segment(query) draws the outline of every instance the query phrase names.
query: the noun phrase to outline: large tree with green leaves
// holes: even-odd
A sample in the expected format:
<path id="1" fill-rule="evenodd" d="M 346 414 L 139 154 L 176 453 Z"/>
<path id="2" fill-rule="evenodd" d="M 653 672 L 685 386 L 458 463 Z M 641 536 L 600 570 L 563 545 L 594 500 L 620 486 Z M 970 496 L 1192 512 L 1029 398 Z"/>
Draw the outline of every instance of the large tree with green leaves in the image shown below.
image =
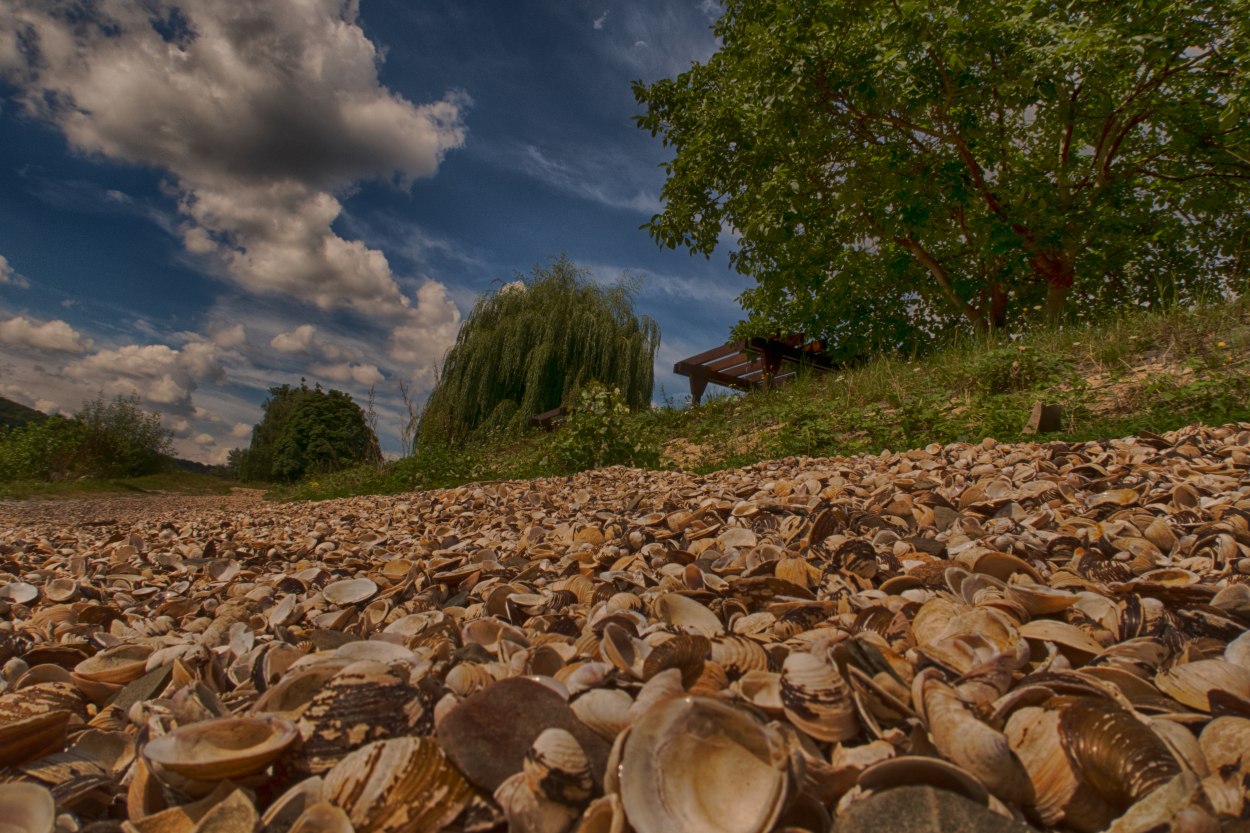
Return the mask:
<path id="1" fill-rule="evenodd" d="M 445 359 L 441 375 L 424 408 L 418 433 L 419 442 L 443 444 L 460 442 L 474 430 L 513 429 L 526 425 L 531 417 L 568 402 L 575 391 L 592 380 L 620 389 L 623 400 L 632 409 L 647 407 L 651 397 L 654 359 L 660 336 L 655 321 L 635 313 L 630 282 L 625 278 L 608 287 L 593 283 L 589 272 L 562 255 L 548 267 L 535 267 L 533 272 L 480 297 Z"/>
<path id="2" fill-rule="evenodd" d="M 673 149 L 663 193 L 664 207 L 648 227 L 661 244 L 710 254 L 727 231 L 738 237 L 733 264 L 759 282 L 743 299 L 760 326 L 815 330 L 873 348 L 944 331 L 955 322 L 988 329 L 1036 307 L 1056 320 L 1076 298 L 1084 305 L 1189 293 L 1220 279 L 1244 278 L 1250 168 L 1250 121 L 1237 118 L 1246 87 L 1245 46 L 1237 40 L 1244 0 L 1095 2 L 940 0 L 730 0 L 715 27 L 721 50 L 676 78 L 634 87 L 646 111 L 637 121 Z"/>
<path id="3" fill-rule="evenodd" d="M 319 384 L 312 388 L 302 383 L 298 388 L 287 385 L 270 388 L 262 419 L 253 429 L 251 444 L 245 454 L 231 454 L 231 464 L 237 468 L 241 479 L 252 481 L 276 481 L 293 482 L 303 477 L 337 471 L 354 465 L 378 462 L 381 457 L 377 438 L 366 422 L 365 414 L 346 392 L 335 390 L 323 391 Z"/>

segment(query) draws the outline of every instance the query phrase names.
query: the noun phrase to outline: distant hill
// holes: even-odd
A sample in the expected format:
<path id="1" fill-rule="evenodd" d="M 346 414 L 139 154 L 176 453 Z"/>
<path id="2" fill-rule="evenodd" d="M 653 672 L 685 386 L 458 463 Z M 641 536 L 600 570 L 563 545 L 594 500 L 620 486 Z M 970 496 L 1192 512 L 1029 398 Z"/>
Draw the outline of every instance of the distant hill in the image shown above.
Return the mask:
<path id="1" fill-rule="evenodd" d="M 10 429 L 20 427 L 30 423 L 43 421 L 49 416 L 39 411 L 3 397 L 0 397 L 0 429 Z"/>

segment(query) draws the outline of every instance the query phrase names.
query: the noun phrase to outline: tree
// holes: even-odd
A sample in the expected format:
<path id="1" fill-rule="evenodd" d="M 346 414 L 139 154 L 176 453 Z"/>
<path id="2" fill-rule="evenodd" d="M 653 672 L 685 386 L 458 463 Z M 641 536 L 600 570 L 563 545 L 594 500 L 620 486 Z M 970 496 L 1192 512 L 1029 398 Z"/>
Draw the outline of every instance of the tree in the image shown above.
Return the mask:
<path id="1" fill-rule="evenodd" d="M 319 385 L 310 388 L 303 383 L 297 388 L 285 385 L 269 389 L 270 396 L 264 404 L 262 420 L 254 427 L 250 447 L 237 462 L 241 478 L 248 481 L 275 481 L 293 482 L 305 476 L 333 472 L 361 463 L 375 464 L 381 457 L 377 438 L 366 422 L 365 414 L 347 393 L 336 390 L 323 391 Z"/>
<path id="2" fill-rule="evenodd" d="M 1233 52 L 1243 0 L 1053 3 L 1013 0 L 989 4 L 970 0 L 812 0 L 728 0 L 715 30 L 723 45 L 713 57 L 675 78 L 633 88 L 645 111 L 636 121 L 674 150 L 663 192 L 664 208 L 646 227 L 660 244 L 710 254 L 728 227 L 739 237 L 731 261 L 759 284 L 742 298 L 758 327 L 790 327 L 870 341 L 932 338 L 960 320 L 980 330 L 1001 326 L 1037 306 L 1057 320 L 1072 297 L 1086 304 L 1192 293 L 1244 273 L 1250 128 L 1229 105 L 1245 87 L 1245 63 Z"/>
<path id="3" fill-rule="evenodd" d="M 457 443 L 477 429 L 515 429 L 525 426 L 532 415 L 550 410 L 570 401 L 574 392 L 592 380 L 620 389 L 623 401 L 631 409 L 647 407 L 652 392 L 654 356 L 661 336 L 654 320 L 634 313 L 631 287 L 625 279 L 610 287 L 591 283 L 589 274 L 563 255 L 546 268 L 536 266 L 530 276 L 517 275 L 517 280 L 479 298 L 447 355 L 439 379 L 424 408 L 418 432 L 420 443 Z"/>

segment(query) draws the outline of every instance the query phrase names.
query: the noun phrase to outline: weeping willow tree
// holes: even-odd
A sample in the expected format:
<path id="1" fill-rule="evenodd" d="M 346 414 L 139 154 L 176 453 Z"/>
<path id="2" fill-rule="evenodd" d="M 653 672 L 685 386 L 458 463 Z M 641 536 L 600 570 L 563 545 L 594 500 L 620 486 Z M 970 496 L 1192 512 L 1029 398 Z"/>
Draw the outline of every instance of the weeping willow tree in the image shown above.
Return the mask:
<path id="1" fill-rule="evenodd" d="M 592 380 L 618 389 L 631 409 L 646 407 L 651 397 L 654 357 L 660 338 L 657 324 L 651 318 L 634 314 L 633 291 L 627 279 L 607 287 L 593 284 L 588 273 L 563 255 L 547 268 L 541 268 L 478 299 L 445 360 L 441 375 L 422 412 L 418 434 L 420 443 L 458 443 L 476 430 L 515 429 L 525 425 L 532 415 L 548 411 L 570 401 L 575 391 Z"/>

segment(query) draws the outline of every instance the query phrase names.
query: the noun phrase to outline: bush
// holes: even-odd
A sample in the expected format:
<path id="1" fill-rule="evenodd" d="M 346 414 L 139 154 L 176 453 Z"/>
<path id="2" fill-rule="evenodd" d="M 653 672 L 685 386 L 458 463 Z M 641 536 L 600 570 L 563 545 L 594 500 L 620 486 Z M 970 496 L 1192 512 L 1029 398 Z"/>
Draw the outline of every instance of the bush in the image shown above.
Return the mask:
<path id="1" fill-rule="evenodd" d="M 630 411 L 617 388 L 610 389 L 597 382 L 591 382 L 579 391 L 576 405 L 555 441 L 554 450 L 558 462 L 570 472 L 619 464 L 646 466 L 658 465 L 659 449 L 646 440 L 637 421 L 629 419 Z"/>
<path id="2" fill-rule="evenodd" d="M 1002 394 L 1023 391 L 1064 381 L 1072 374 L 1071 359 L 1047 352 L 1030 349 L 1023 345 L 1010 345 L 990 349 L 975 358 L 969 365 L 969 387 L 985 394 Z"/>
<path id="3" fill-rule="evenodd" d="M 57 416 L 13 430 L 0 439 L 0 478 L 7 480 L 54 480 L 81 477 L 113 478 L 141 476 L 160 472 L 168 468 L 172 434 L 162 427 L 160 413 L 147 413 L 140 408 L 138 396 L 118 396 L 108 402 L 101 397 L 86 403 L 71 420 Z"/>

